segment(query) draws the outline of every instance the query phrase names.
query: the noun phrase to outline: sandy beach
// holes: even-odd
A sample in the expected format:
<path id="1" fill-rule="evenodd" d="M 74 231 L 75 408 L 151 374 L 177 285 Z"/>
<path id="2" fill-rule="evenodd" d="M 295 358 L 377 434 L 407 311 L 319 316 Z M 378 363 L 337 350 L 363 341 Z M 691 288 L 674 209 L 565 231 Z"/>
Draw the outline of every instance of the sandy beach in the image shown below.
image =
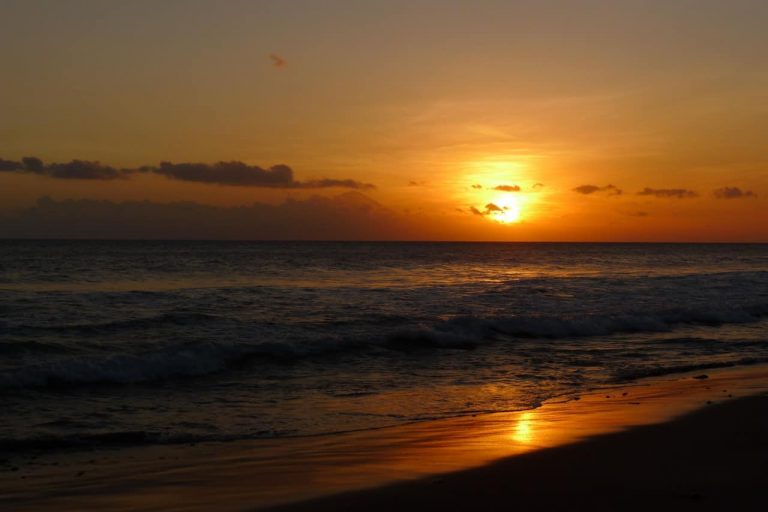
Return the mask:
<path id="1" fill-rule="evenodd" d="M 451 510 L 499 509 L 502 505 L 525 510 L 617 510 L 657 508 L 670 509 L 757 509 L 768 484 L 768 367 L 757 366 L 653 379 L 547 402 L 535 410 L 472 416 L 328 436 L 140 448 L 102 448 L 98 450 L 4 455 L 0 484 L 0 508 L 12 510 L 251 510 L 275 507 L 279 510 L 375 510 L 441 508 Z"/>
<path id="2" fill-rule="evenodd" d="M 476 469 L 370 491 L 346 494 L 273 509 L 277 511 L 330 510 L 501 510 L 764 510 L 768 491 L 768 396 L 760 395 L 715 405 L 670 422 L 599 437 L 587 441 L 518 456 Z"/>

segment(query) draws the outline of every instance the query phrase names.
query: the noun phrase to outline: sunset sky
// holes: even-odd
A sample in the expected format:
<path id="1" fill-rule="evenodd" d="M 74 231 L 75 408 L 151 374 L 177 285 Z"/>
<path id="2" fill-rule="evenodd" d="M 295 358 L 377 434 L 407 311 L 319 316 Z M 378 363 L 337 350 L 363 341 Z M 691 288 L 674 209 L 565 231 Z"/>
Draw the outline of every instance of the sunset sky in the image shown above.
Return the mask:
<path id="1" fill-rule="evenodd" d="M 262 237 L 477 240 L 768 241 L 768 3 L 763 0 L 400 1 L 194 0 L 0 0 L 0 222 L 0 236 L 69 235 L 61 218 L 79 218 L 83 225 L 97 221 L 66 209 L 83 208 L 96 217 L 113 203 L 150 201 L 154 215 L 167 215 L 182 201 L 198 203 L 224 224 L 209 227 L 200 237 Z M 146 211 L 114 227 L 113 236 L 141 237 L 154 221 Z M 238 213 L 273 225 L 273 231 L 227 231 L 225 224 Z M 340 211 L 306 233 L 294 229 L 317 208 Z M 168 236 L 194 236 L 194 231 L 178 232 L 168 223 Z M 350 232 L 337 223 L 347 221 L 358 226 Z M 105 226 L 75 235 L 103 233 Z"/>

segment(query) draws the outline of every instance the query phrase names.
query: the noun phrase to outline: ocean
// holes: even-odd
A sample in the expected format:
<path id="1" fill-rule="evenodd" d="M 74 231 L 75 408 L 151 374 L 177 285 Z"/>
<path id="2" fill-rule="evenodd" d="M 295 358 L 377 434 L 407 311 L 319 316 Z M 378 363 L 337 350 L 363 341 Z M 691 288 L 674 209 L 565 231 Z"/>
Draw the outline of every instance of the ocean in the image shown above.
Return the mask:
<path id="1" fill-rule="evenodd" d="M 587 390 L 606 388 L 648 377 L 768 362 L 768 245 L 710 244 L 392 243 L 320 242 L 0 241 L 0 450 L 13 451 L 122 445 L 139 445 L 317 435 L 387 427 L 410 422 L 532 408 L 551 398 L 574 399 Z"/>

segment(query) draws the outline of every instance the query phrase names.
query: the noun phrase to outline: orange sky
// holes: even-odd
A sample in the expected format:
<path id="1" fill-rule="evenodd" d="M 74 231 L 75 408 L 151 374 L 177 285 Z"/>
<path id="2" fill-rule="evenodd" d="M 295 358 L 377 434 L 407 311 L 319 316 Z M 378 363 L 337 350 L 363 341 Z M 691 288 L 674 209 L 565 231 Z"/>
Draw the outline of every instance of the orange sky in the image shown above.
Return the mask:
<path id="1" fill-rule="evenodd" d="M 356 189 L 381 205 L 389 227 L 373 223 L 364 238 L 487 240 L 768 241 L 768 33 L 764 29 L 768 5 L 760 0 L 582 1 L 279 1 L 28 1 L 3 0 L 0 21 L 3 79 L 0 85 L 0 159 L 10 163 L 0 174 L 0 215 L 29 209 L 39 198 L 169 202 L 188 201 L 221 207 L 306 200 L 315 195 L 333 198 L 350 191 L 350 186 L 317 186 L 319 179 L 348 180 L 377 187 Z M 287 187 L 224 183 L 170 179 L 164 171 L 135 172 L 117 179 L 74 179 L 52 170 L 11 169 L 25 156 L 36 156 L 46 164 L 75 160 L 98 161 L 117 170 L 159 165 L 159 161 L 209 163 L 239 161 L 267 172 L 275 164 L 288 164 L 295 174 Z M 346 235 L 329 225 L 323 236 Z"/>

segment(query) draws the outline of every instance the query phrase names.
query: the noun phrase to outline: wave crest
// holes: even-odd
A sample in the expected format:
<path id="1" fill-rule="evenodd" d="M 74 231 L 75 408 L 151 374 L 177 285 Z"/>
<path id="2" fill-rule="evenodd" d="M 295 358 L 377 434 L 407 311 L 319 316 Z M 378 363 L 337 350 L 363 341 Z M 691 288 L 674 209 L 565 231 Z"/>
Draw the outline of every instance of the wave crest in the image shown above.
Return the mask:
<path id="1" fill-rule="evenodd" d="M 368 350 L 372 357 L 383 350 L 405 352 L 416 350 L 472 349 L 486 343 L 502 340 L 513 344 L 515 339 L 561 339 L 643 332 L 666 332 L 685 324 L 712 326 L 755 322 L 768 315 L 768 304 L 754 304 L 741 308 L 698 310 L 681 308 L 641 314 L 589 315 L 578 317 L 532 316 L 493 317 L 463 316 L 439 321 L 429 326 L 407 327 L 371 336 L 344 339 L 330 338 L 301 343 L 290 340 L 258 342 L 231 342 L 211 341 L 171 345 L 160 349 L 138 353 L 71 355 L 51 355 L 49 360 L 20 367 L 0 374 L 0 389 L 105 383 L 112 384 L 132 384 L 202 376 L 218 372 L 252 358 L 289 361 L 307 358 Z"/>

